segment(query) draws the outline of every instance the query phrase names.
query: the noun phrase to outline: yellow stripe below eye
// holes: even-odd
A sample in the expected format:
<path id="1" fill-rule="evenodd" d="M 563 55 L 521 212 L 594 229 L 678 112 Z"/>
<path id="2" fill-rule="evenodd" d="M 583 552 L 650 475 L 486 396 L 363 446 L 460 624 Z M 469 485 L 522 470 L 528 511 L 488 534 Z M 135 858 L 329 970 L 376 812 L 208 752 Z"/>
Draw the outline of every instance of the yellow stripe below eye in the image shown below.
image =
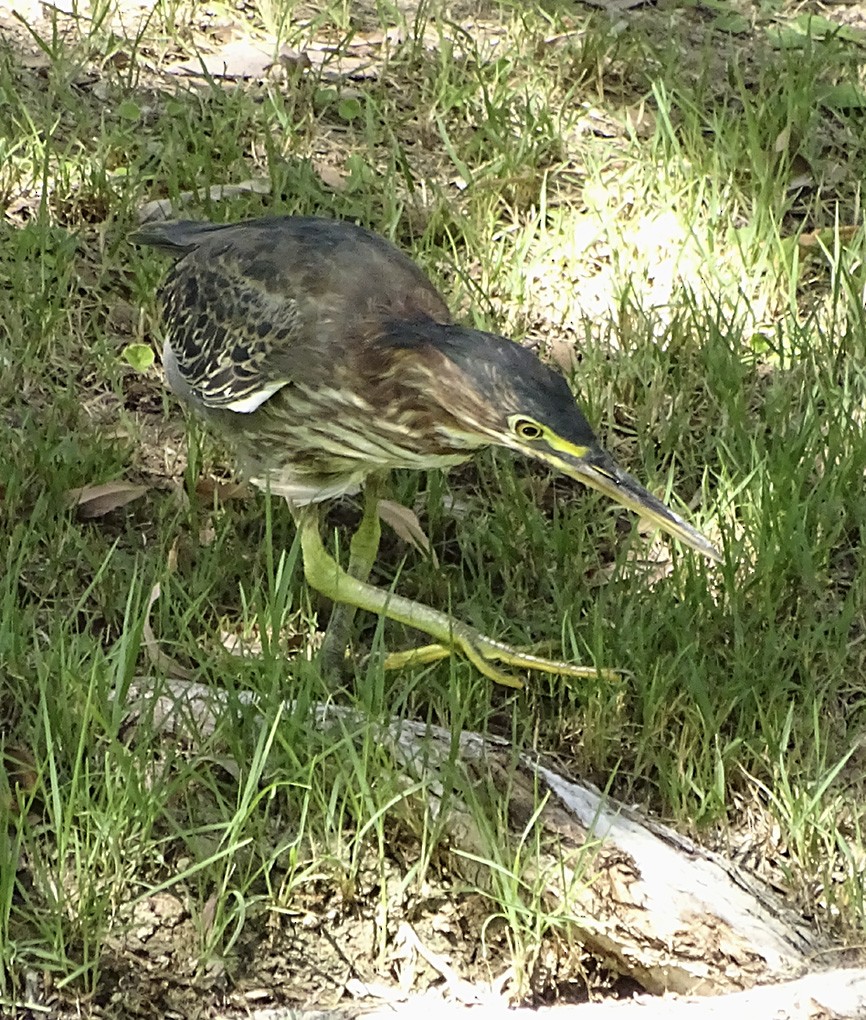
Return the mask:
<path id="1" fill-rule="evenodd" d="M 559 437 L 554 433 L 546 431 L 543 438 L 552 449 L 560 453 L 565 454 L 571 458 L 582 459 L 588 456 L 591 451 L 588 447 L 575 445 Z"/>

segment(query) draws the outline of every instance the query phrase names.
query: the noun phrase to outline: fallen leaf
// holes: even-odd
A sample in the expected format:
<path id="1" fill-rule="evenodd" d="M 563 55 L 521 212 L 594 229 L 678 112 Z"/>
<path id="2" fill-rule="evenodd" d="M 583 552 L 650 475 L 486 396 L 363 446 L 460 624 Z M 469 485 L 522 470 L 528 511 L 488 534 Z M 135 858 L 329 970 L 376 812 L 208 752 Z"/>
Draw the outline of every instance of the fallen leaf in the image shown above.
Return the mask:
<path id="1" fill-rule="evenodd" d="M 209 935 L 213 928 L 219 902 L 219 898 L 216 893 L 212 893 L 205 903 L 201 910 L 199 918 L 199 929 L 206 938 Z"/>
<path id="2" fill-rule="evenodd" d="M 800 234 L 796 241 L 801 248 L 811 248 L 821 244 L 832 249 L 837 234 L 840 242 L 847 243 L 854 239 L 860 229 L 860 225 L 842 225 L 838 227 L 830 227 L 812 232 Z"/>
<path id="3" fill-rule="evenodd" d="M 414 511 L 392 500 L 380 499 L 378 503 L 378 514 L 381 520 L 386 524 L 402 539 L 424 554 L 430 556 L 434 565 L 438 565 L 434 551 L 426 534 L 423 529 L 417 516 Z"/>
<path id="4" fill-rule="evenodd" d="M 788 193 L 814 187 L 815 183 L 813 175 L 808 171 L 804 171 L 791 177 L 786 187 Z"/>
<path id="5" fill-rule="evenodd" d="M 241 630 L 221 630 L 219 636 L 219 642 L 230 655 L 239 658 L 261 658 L 264 654 L 262 642 L 258 629 L 255 625 L 245 633 Z"/>
<path id="6" fill-rule="evenodd" d="M 471 501 L 462 498 L 452 494 L 445 494 L 443 498 L 443 511 L 448 514 L 456 520 L 460 521 L 467 520 L 473 513 L 477 513 L 477 506 Z"/>
<path id="7" fill-rule="evenodd" d="M 167 569 L 170 574 L 176 571 L 178 563 L 178 554 L 179 538 L 175 538 L 169 551 L 167 558 Z"/>
<path id="8" fill-rule="evenodd" d="M 226 755 L 202 755 L 196 760 L 206 763 L 212 763 L 222 769 L 234 780 L 239 783 L 241 780 L 241 770 L 237 760 Z"/>
<path id="9" fill-rule="evenodd" d="M 579 357 L 574 339 L 555 336 L 550 340 L 547 346 L 547 358 L 566 373 L 573 373 L 579 362 Z"/>
<path id="10" fill-rule="evenodd" d="M 19 61 L 22 67 L 32 71 L 44 71 L 52 66 L 52 60 L 47 54 L 40 50 L 23 54 L 19 57 Z"/>
<path id="11" fill-rule="evenodd" d="M 220 502 L 224 503 L 234 500 L 249 500 L 252 494 L 248 486 L 242 483 L 222 481 L 208 477 L 201 477 L 196 481 L 195 492 L 200 498 L 212 501 L 214 497 Z"/>
<path id="12" fill-rule="evenodd" d="M 360 80 L 367 79 L 375 79 L 379 77 L 380 68 L 374 64 L 369 57 L 349 55 L 331 46 L 318 48 L 314 44 L 306 49 L 312 64 L 317 70 L 321 80 L 332 82 L 342 82 L 346 79 Z"/>
<path id="13" fill-rule="evenodd" d="M 322 80 L 339 81 L 347 78 L 372 79 L 379 77 L 379 68 L 373 64 L 372 58 L 378 56 L 381 64 L 380 47 L 361 46 L 358 55 L 345 52 L 346 47 L 337 47 L 329 43 L 310 42 L 301 55 L 291 51 L 277 51 L 274 38 L 255 42 L 244 39 L 232 41 L 209 53 L 199 52 L 196 57 L 165 68 L 167 74 L 209 78 L 220 80 L 263 79 L 275 68 L 291 70 L 315 68 Z M 642 3 L 646 0 L 632 0 Z"/>
<path id="14" fill-rule="evenodd" d="M 784 153 L 789 151 L 790 147 L 792 127 L 790 121 L 779 133 L 776 138 L 773 147 L 773 151 L 777 153 Z"/>
<path id="15" fill-rule="evenodd" d="M 67 504 L 76 508 L 78 517 L 85 520 L 101 517 L 139 498 L 148 491 L 148 486 L 134 484 L 119 480 L 102 484 L 86 486 L 69 490 L 66 494 Z"/>
<path id="16" fill-rule="evenodd" d="M 815 186 L 815 174 L 810 163 L 801 153 L 797 152 L 791 157 L 789 169 L 790 177 L 786 189 L 788 193 L 805 188 L 811 188 Z"/>
<path id="17" fill-rule="evenodd" d="M 347 181 L 346 174 L 338 168 L 329 165 L 317 160 L 313 160 L 312 167 L 314 171 L 325 186 L 334 191 L 340 192 L 345 190 L 347 186 Z"/>
<path id="18" fill-rule="evenodd" d="M 312 65 L 311 61 L 308 55 L 305 51 L 297 51 L 286 49 L 282 49 L 277 58 L 277 63 L 289 71 L 298 73 L 308 70 Z"/>
<path id="19" fill-rule="evenodd" d="M 404 41 L 406 37 L 405 27 L 397 26 L 390 26 L 384 29 L 377 29 L 366 32 L 356 32 L 349 43 L 350 47 L 354 49 L 363 49 L 371 52 L 383 45 L 395 45 Z"/>
<path id="20" fill-rule="evenodd" d="M 130 53 L 122 49 L 118 49 L 106 58 L 105 64 L 118 70 L 122 70 L 128 67 L 131 62 L 131 58 Z"/>
<path id="21" fill-rule="evenodd" d="M 133 343 L 127 345 L 123 350 L 122 355 L 125 361 L 137 372 L 145 372 L 154 364 L 155 358 L 153 350 L 149 344 L 139 343 Z"/>
<path id="22" fill-rule="evenodd" d="M 152 607 L 161 594 L 161 587 L 158 581 L 151 590 L 146 609 L 143 627 L 143 640 L 147 654 L 152 664 L 170 678 L 188 680 L 193 676 L 192 672 L 179 663 L 160 648 L 150 623 L 150 614 Z"/>
<path id="23" fill-rule="evenodd" d="M 626 107 L 622 114 L 625 125 L 633 131 L 638 139 L 649 139 L 654 134 L 657 125 L 655 112 L 648 108 L 643 100 L 639 103 Z"/>
<path id="24" fill-rule="evenodd" d="M 27 796 L 35 790 L 38 782 L 38 772 L 34 755 L 30 748 L 21 745 L 7 744 L 2 749 L 0 760 L 2 764 L 3 779 L 0 783 L 0 809 L 14 813 L 18 811 L 18 790 Z"/>
<path id="25" fill-rule="evenodd" d="M 231 656 L 239 658 L 261 658 L 264 654 L 262 630 L 256 620 L 250 624 L 239 624 L 231 629 L 222 629 L 219 634 L 219 643 Z M 286 624 L 281 632 L 275 636 L 269 625 L 265 625 L 269 647 L 273 648 L 275 640 L 288 659 L 305 649 L 305 635 L 299 627 L 302 623 L 296 614 Z"/>

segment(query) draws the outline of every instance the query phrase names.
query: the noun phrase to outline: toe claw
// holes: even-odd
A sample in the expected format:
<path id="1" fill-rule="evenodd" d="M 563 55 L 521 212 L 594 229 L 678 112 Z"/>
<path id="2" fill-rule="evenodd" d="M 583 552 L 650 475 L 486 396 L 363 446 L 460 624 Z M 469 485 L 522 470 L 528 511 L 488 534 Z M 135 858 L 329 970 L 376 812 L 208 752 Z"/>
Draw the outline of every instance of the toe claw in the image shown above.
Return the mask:
<path id="1" fill-rule="evenodd" d="M 484 675 L 498 684 L 521 690 L 525 682 L 518 676 L 499 668 L 493 663 L 502 662 L 520 669 L 531 670 L 578 679 L 601 679 L 609 681 L 619 680 L 619 675 L 616 671 L 552 660 L 524 652 L 467 628 L 455 629 L 453 647 L 439 642 L 401 652 L 389 653 L 384 664 L 386 669 L 403 668 L 407 666 L 429 664 L 447 657 L 458 650 Z"/>

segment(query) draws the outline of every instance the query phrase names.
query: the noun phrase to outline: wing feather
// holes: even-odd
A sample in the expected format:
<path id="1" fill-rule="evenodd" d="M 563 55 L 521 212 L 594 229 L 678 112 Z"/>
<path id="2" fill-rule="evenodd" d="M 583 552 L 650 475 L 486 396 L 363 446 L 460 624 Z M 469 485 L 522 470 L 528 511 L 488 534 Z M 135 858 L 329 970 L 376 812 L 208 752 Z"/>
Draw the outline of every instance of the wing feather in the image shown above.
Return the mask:
<path id="1" fill-rule="evenodd" d="M 286 385 L 330 379 L 337 359 L 355 356 L 397 321 L 452 322 L 445 302 L 419 267 L 383 237 L 349 223 L 322 218 L 280 217 L 223 225 L 182 221 L 144 226 L 133 239 L 179 257 L 160 293 L 166 345 L 164 360 L 169 383 L 180 396 L 204 407 L 250 413 Z"/>

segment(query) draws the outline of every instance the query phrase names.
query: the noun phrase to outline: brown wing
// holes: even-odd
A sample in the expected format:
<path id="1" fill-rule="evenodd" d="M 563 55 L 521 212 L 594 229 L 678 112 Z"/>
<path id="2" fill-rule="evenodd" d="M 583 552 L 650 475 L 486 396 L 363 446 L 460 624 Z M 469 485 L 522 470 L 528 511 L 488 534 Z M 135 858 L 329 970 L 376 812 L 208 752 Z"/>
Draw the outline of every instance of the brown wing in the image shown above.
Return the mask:
<path id="1" fill-rule="evenodd" d="M 205 406 L 251 411 L 284 385 L 309 379 L 319 384 L 348 345 L 362 343 L 381 334 L 395 321 L 451 322 L 445 302 L 421 270 L 409 258 L 381 236 L 351 224 L 322 218 L 282 217 L 225 225 L 189 222 L 162 223 L 144 227 L 133 239 L 180 256 L 161 291 L 164 325 L 172 362 L 166 366 L 172 386 Z"/>

